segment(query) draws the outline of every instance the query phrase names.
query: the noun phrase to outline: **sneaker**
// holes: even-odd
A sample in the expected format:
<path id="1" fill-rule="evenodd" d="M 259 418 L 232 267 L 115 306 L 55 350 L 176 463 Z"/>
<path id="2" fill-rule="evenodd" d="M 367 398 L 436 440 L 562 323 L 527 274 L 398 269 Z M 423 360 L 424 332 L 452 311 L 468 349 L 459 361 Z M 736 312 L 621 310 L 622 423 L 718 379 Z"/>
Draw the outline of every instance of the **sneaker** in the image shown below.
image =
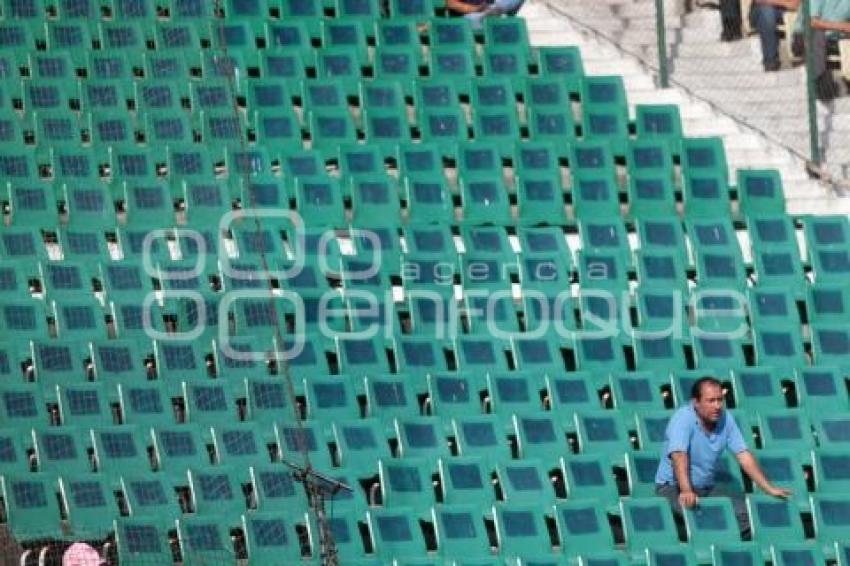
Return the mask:
<path id="1" fill-rule="evenodd" d="M 781 68 L 781 62 L 777 61 L 774 62 L 764 63 L 764 70 L 767 72 L 772 72 L 779 71 Z"/>

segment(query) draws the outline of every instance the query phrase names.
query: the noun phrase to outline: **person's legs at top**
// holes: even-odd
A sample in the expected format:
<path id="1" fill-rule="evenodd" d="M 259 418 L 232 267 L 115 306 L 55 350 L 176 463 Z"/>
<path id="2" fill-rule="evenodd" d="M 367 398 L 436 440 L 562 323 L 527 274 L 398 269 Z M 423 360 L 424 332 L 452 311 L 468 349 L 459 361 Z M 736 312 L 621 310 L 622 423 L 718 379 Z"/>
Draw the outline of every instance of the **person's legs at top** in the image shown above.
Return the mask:
<path id="1" fill-rule="evenodd" d="M 717 497 L 717 496 L 728 497 L 731 501 L 736 520 L 743 540 L 751 540 L 751 525 L 744 495 L 742 492 L 730 486 L 720 484 L 713 487 L 707 494 L 708 496 Z"/>
<path id="2" fill-rule="evenodd" d="M 722 28 L 721 41 L 732 41 L 742 38 L 742 29 L 740 0 L 720 0 L 720 8 Z"/>
<path id="3" fill-rule="evenodd" d="M 762 60 L 765 71 L 774 71 L 779 69 L 781 65 L 779 54 L 779 39 L 777 31 L 777 24 L 782 21 L 784 10 L 780 7 L 763 4 L 756 4 L 753 8 L 753 25 L 757 30 L 759 35 L 762 53 Z"/>

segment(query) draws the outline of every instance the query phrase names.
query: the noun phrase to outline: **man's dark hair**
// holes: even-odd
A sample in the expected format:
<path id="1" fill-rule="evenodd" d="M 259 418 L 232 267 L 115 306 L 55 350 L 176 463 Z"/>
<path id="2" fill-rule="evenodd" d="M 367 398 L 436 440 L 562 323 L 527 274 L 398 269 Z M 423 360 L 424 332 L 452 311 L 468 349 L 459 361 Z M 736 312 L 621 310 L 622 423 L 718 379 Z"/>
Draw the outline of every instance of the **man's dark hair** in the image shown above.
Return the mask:
<path id="1" fill-rule="evenodd" d="M 705 384 L 709 384 L 714 385 L 718 387 L 722 387 L 721 382 L 717 379 L 713 377 L 709 376 L 704 377 L 700 378 L 693 383 L 691 390 L 691 398 L 697 400 L 701 398 L 702 389 Z"/>

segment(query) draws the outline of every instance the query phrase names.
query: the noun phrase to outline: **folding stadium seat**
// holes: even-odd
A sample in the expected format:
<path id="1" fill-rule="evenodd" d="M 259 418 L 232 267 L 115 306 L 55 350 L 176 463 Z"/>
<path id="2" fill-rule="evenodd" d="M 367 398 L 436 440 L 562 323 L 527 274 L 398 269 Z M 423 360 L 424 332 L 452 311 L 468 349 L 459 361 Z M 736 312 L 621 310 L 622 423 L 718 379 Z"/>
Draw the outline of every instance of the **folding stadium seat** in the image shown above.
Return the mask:
<path id="1" fill-rule="evenodd" d="M 491 462 L 489 458 L 484 456 L 459 456 L 448 458 L 441 458 L 438 462 L 438 470 L 442 494 L 442 500 L 444 504 L 451 505 L 462 503 L 485 507 L 495 502 L 495 493 L 490 477 Z"/>
<path id="2" fill-rule="evenodd" d="M 508 460 L 511 456 L 511 449 L 507 442 L 506 433 L 510 424 L 510 415 L 479 415 L 470 411 L 466 415 L 458 416 L 452 419 L 451 426 L 457 447 L 458 454 L 462 456 L 475 456 L 497 460 Z"/>
<path id="3" fill-rule="evenodd" d="M 268 41 L 267 50 L 274 54 L 261 54 L 261 60 L 268 64 L 273 63 L 272 57 L 276 57 L 288 54 L 296 57 L 296 61 L 300 62 L 302 65 L 311 62 L 315 54 L 311 44 L 311 34 L 318 38 L 319 26 L 319 20 L 313 20 L 297 18 L 292 19 L 288 18 L 276 21 L 267 21 L 264 34 Z M 267 65 L 266 70 L 271 70 Z M 295 63 L 291 59 L 290 64 Z"/>
<path id="4" fill-rule="evenodd" d="M 435 7 L 432 0 L 417 0 L 409 2 L 404 2 L 400 0 L 391 0 L 389 4 L 389 11 L 390 17 L 394 19 L 405 18 L 415 18 L 418 23 L 424 22 L 433 17 Z"/>
<path id="5" fill-rule="evenodd" d="M 167 541 L 167 535 L 168 529 L 173 527 L 173 522 L 168 526 L 164 526 L 149 518 L 125 517 L 117 517 L 114 522 L 114 528 L 118 558 L 123 562 L 138 560 L 164 563 L 173 559 L 171 549 Z"/>
<path id="6" fill-rule="evenodd" d="M 211 155 L 204 146 L 186 144 L 170 144 L 167 148 L 167 167 L 168 177 L 172 183 L 179 184 L 182 180 L 189 184 L 199 181 L 209 181 L 210 177 L 215 174 Z"/>
<path id="7" fill-rule="evenodd" d="M 128 473 L 121 476 L 120 485 L 130 516 L 136 518 L 147 518 L 159 528 L 170 529 L 173 525 L 176 518 L 181 515 L 181 509 L 174 495 L 174 486 L 170 480 L 159 475 L 139 473 Z"/>
<path id="8" fill-rule="evenodd" d="M 84 474 L 92 471 L 92 466 L 87 453 L 89 444 L 84 438 L 83 432 L 79 429 L 72 427 L 42 427 L 38 429 L 34 428 L 32 432 L 33 445 L 35 456 L 38 462 L 38 471 L 53 473 Z"/>
<path id="9" fill-rule="evenodd" d="M 803 225 L 806 242 L 809 253 L 809 259 L 812 260 L 813 252 L 822 249 L 829 249 L 840 248 L 850 242 L 850 226 L 844 216 L 810 216 L 803 219 Z"/>
<path id="10" fill-rule="evenodd" d="M 683 135 L 680 114 L 678 105 L 644 105 L 638 104 L 635 108 L 636 118 L 635 122 L 637 138 L 641 140 L 650 139 L 654 140 L 659 139 L 669 143 L 674 152 L 678 154 Z"/>
<path id="11" fill-rule="evenodd" d="M 44 338 L 31 340 L 32 358 L 36 379 L 44 386 L 52 386 L 56 384 L 82 382 L 87 374 L 84 363 L 87 348 L 84 344 L 77 342 L 48 340 Z"/>
<path id="12" fill-rule="evenodd" d="M 678 539 L 672 513 L 667 501 L 658 497 L 649 497 L 640 499 L 624 499 L 621 503 L 621 511 L 626 542 L 626 548 L 634 561 L 644 555 L 644 549 L 678 545 Z"/>
<path id="13" fill-rule="evenodd" d="M 533 503 L 542 505 L 555 503 L 555 491 L 552 485 L 552 481 L 546 468 L 539 460 L 533 459 L 514 460 L 504 460 L 497 465 L 496 474 L 503 501 L 509 504 Z"/>
<path id="14" fill-rule="evenodd" d="M 464 504 L 434 506 L 431 510 L 431 519 L 434 525 L 438 549 L 443 557 L 462 556 L 470 560 L 483 560 L 492 558 L 491 550 L 486 531 L 482 526 L 480 509 L 476 506 Z"/>
<path id="15" fill-rule="evenodd" d="M 208 516 L 212 513 L 221 514 L 225 524 L 230 524 L 235 517 L 239 517 L 245 510 L 245 499 L 239 488 L 239 480 L 233 468 L 226 466 L 216 466 L 201 469 L 191 468 L 187 469 L 188 483 L 191 494 L 192 506 L 196 514 L 200 516 Z"/>
<path id="16" fill-rule="evenodd" d="M 564 367 L 560 345 L 553 337 L 542 337 L 538 338 L 526 337 L 520 338 L 512 338 L 512 349 L 518 369 L 527 372 L 533 371 L 538 375 L 557 374 L 563 371 Z M 529 375 L 529 385 L 542 385 Z"/>
<path id="17" fill-rule="evenodd" d="M 841 371 L 836 367 L 818 366 L 809 368 L 800 368 L 796 371 L 797 377 L 796 382 L 797 386 L 798 404 L 812 415 L 844 411 L 848 406 L 848 397 L 846 387 L 841 387 Z"/>
<path id="18" fill-rule="evenodd" d="M 406 204 L 408 217 L 410 224 L 425 224 L 434 222 L 448 224 L 454 222 L 454 211 L 449 187 L 444 178 L 439 177 L 432 179 L 417 179 L 405 178 L 402 197 Z"/>
<path id="19" fill-rule="evenodd" d="M 556 457 L 569 453 L 569 447 L 564 429 L 559 421 L 552 415 L 542 412 L 529 415 L 514 415 L 514 426 L 517 437 L 518 452 L 521 458 L 539 458 L 551 463 Z"/>
<path id="20" fill-rule="evenodd" d="M 815 364 L 823 365 L 828 364 L 846 366 L 847 354 L 850 354 L 850 334 L 844 325 L 834 324 L 821 324 L 812 327 L 812 336 L 813 356 Z"/>
<path id="21" fill-rule="evenodd" d="M 8 186 L 8 204 L 12 225 L 21 227 L 30 226 L 52 226 L 58 224 L 58 208 L 52 187 L 46 183 L 36 180 L 22 180 L 10 182 Z"/>
<path id="22" fill-rule="evenodd" d="M 693 175 L 704 176 L 715 176 L 720 182 L 720 186 L 725 192 L 728 188 L 728 168 L 722 139 L 715 137 L 705 138 L 684 138 L 682 142 L 682 168 L 684 177 L 689 177 Z"/>
<path id="23" fill-rule="evenodd" d="M 331 378 L 314 377 L 304 382 L 304 389 L 309 417 L 323 420 L 332 421 L 336 419 L 358 418 L 359 410 L 350 380 L 344 376 L 336 376 Z"/>
<path id="24" fill-rule="evenodd" d="M 850 484 L 850 475 L 846 466 L 850 461 L 850 453 L 844 447 L 827 448 L 823 447 L 813 451 L 814 463 L 813 467 L 816 491 L 822 494 L 844 493 Z"/>
<path id="25" fill-rule="evenodd" d="M 302 559 L 300 544 L 295 526 L 296 518 L 280 511 L 274 512 L 254 512 L 242 515 L 242 528 L 245 538 L 246 550 L 249 560 L 259 563 L 266 563 L 283 560 L 292 564 Z"/>
<path id="26" fill-rule="evenodd" d="M 781 367 L 798 366 L 805 365 L 807 359 L 804 353 L 802 335 L 796 326 L 791 327 L 771 326 L 771 330 L 759 329 L 754 330 L 754 340 L 756 347 L 756 363 L 760 365 L 771 365 Z"/>
<path id="27" fill-rule="evenodd" d="M 388 445 L 384 439 L 384 426 L 378 420 L 369 418 L 365 420 L 353 419 L 333 421 L 332 429 L 335 449 L 334 457 L 337 463 L 342 467 L 360 477 L 373 476 L 376 472 L 376 464 L 379 460 L 391 458 Z"/>
<path id="28" fill-rule="evenodd" d="M 141 64 L 141 55 L 147 47 L 145 37 L 138 22 L 132 20 L 120 22 L 114 20 L 99 22 L 96 27 L 98 38 L 102 49 L 112 51 L 125 53 L 129 62 L 136 64 Z"/>
<path id="29" fill-rule="evenodd" d="M 655 218 L 670 218 L 676 211 L 676 207 L 673 182 L 667 175 L 652 173 L 639 173 L 630 176 L 628 185 L 629 203 L 629 213 L 631 217 L 642 219 Z"/>
<path id="30" fill-rule="evenodd" d="M 788 501 L 778 500 L 766 495 L 756 495 L 752 494 L 747 496 L 747 507 L 752 525 L 753 539 L 761 545 L 763 557 L 767 554 L 768 547 L 772 542 L 780 540 L 797 541 L 803 540 L 803 526 L 798 513 Z"/>
<path id="31" fill-rule="evenodd" d="M 409 417 L 405 418 L 396 418 L 394 423 L 395 435 L 398 440 L 398 455 L 404 458 L 412 456 L 449 456 L 449 448 L 444 436 L 442 420 L 436 417 Z"/>
<path id="32" fill-rule="evenodd" d="M 277 420 L 284 411 L 289 410 L 287 406 L 289 405 L 288 394 L 283 384 L 269 377 L 265 377 L 268 372 L 264 364 L 253 362 L 240 362 L 236 363 L 233 370 L 241 375 L 248 373 L 255 374 L 245 378 L 246 396 L 247 402 L 246 406 L 249 419 L 256 422 L 265 422 L 270 424 Z M 222 356 L 226 364 L 229 357 Z"/>
<path id="33" fill-rule="evenodd" d="M 420 77 L 420 67 L 422 58 L 420 46 L 406 47 L 402 46 L 392 47 L 376 47 L 373 64 L 375 77 L 379 80 L 393 80 L 398 82 L 403 93 L 407 96 L 412 96 L 415 82 Z"/>
<path id="34" fill-rule="evenodd" d="M 492 512 L 496 530 L 496 538 L 500 555 L 504 557 L 517 557 L 527 554 L 535 554 L 551 552 L 551 544 L 546 523 L 538 505 L 515 503 L 499 503 L 493 507 Z"/>
<path id="35" fill-rule="evenodd" d="M 595 394 L 596 386 L 593 382 L 592 375 L 588 372 L 573 372 L 562 375 L 545 375 L 548 404 L 553 411 L 571 421 L 573 412 L 582 409 L 595 409 L 601 407 Z"/>
<path id="36" fill-rule="evenodd" d="M 370 509 L 367 513 L 366 518 L 371 536 L 372 546 L 376 555 L 386 560 L 392 558 L 412 558 L 424 556 L 426 552 L 425 540 L 415 519 L 417 515 L 412 508 L 403 506 L 389 509 Z"/>
<path id="37" fill-rule="evenodd" d="M 523 80 L 529 75 L 528 71 L 529 63 L 527 54 L 518 51 L 516 47 L 508 46 L 498 46 L 486 46 L 480 56 L 483 63 L 483 76 L 490 77 L 505 77 L 517 81 Z"/>
<path id="38" fill-rule="evenodd" d="M 638 139 L 629 142 L 626 152 L 626 160 L 630 176 L 646 178 L 662 178 L 672 182 L 673 176 L 673 157 L 670 146 L 666 140 L 646 139 Z"/>
<path id="39" fill-rule="evenodd" d="M 759 414 L 758 419 L 762 442 L 765 448 L 791 448 L 803 450 L 811 449 L 814 445 L 809 419 L 798 409 L 784 409 L 780 411 L 764 411 Z"/>
<path id="40" fill-rule="evenodd" d="M 558 158 L 565 158 L 567 154 L 567 144 L 577 143 L 576 123 L 569 106 L 562 108 L 543 106 L 537 106 L 527 109 L 527 120 L 530 141 L 551 143 L 558 149 Z"/>
<path id="41" fill-rule="evenodd" d="M 736 407 L 752 411 L 781 409 L 786 407 L 786 402 L 783 390 L 783 376 L 777 368 L 767 367 L 755 367 L 753 368 L 735 369 L 732 374 L 733 378 L 733 388 L 735 392 Z"/>
<path id="42" fill-rule="evenodd" d="M 600 549 L 613 547 L 613 537 L 608 525 L 607 517 L 599 507 L 597 501 L 592 499 L 572 499 L 565 502 L 558 501 L 554 506 L 554 515 L 563 552 L 569 557 L 579 557 Z"/>
<path id="43" fill-rule="evenodd" d="M 593 141 L 603 140 L 608 142 L 614 154 L 619 156 L 626 154 L 626 142 L 628 138 L 628 108 L 620 103 L 592 102 L 594 96 L 587 95 L 583 96 L 582 114 L 582 132 L 585 139 Z M 604 77 L 586 77 L 585 81 L 594 81 Z M 590 90 L 602 85 L 591 85 Z"/>
<path id="44" fill-rule="evenodd" d="M 825 564 L 826 562 L 822 551 L 816 546 L 801 542 L 796 543 L 784 543 L 771 545 L 770 552 L 770 561 L 777 566 L 790 566 L 796 564 Z"/>
<path id="45" fill-rule="evenodd" d="M 44 23 L 45 32 L 39 31 L 38 39 L 44 42 L 48 51 L 67 51 L 72 57 L 76 64 L 82 64 L 88 52 L 92 50 L 93 44 L 92 32 L 95 31 L 95 26 L 91 26 L 88 21 L 48 21 Z M 32 31 L 33 26 L 29 25 Z"/>
<path id="46" fill-rule="evenodd" d="M 810 247 L 810 259 L 814 276 L 815 283 L 826 282 L 830 282 L 844 279 L 850 272 L 850 253 L 842 249 L 818 249 L 813 252 Z"/>
<path id="47" fill-rule="evenodd" d="M 847 448 L 850 443 L 850 419 L 842 414 L 838 414 L 833 416 L 812 416 L 811 418 L 814 430 L 819 446 L 825 448 Z"/>
<path id="48" fill-rule="evenodd" d="M 108 486 L 100 475 L 94 474 L 74 474 L 73 477 L 61 476 L 59 480 L 59 489 L 64 506 L 67 511 L 67 519 L 70 531 L 77 536 L 90 536 L 106 537 L 113 529 L 113 518 L 119 515 L 118 505 Z"/>
<path id="49" fill-rule="evenodd" d="M 11 533 L 19 540 L 42 539 L 46 538 L 61 539 L 63 534 L 59 511 L 58 499 L 55 495 L 55 477 L 39 473 L 29 473 L 17 475 L 8 474 L 0 477 L 0 486 L 5 504 L 5 511 Z"/>
<path id="50" fill-rule="evenodd" d="M 613 403 L 622 419 L 643 415 L 664 408 L 664 400 L 661 394 L 662 387 L 669 384 L 668 380 L 657 373 L 650 371 L 638 371 L 636 372 L 611 372 L 610 377 L 610 386 Z"/>
<path id="51" fill-rule="evenodd" d="M 476 69 L 472 52 L 465 46 L 448 45 L 450 46 L 436 46 L 429 50 L 429 60 L 430 76 L 440 78 L 437 82 L 449 81 L 453 83 L 457 93 L 461 95 L 469 95 L 471 91 L 471 84 L 476 74 Z"/>
<path id="52" fill-rule="evenodd" d="M 435 502 L 434 490 L 430 480 L 431 474 L 430 459 L 408 457 L 401 460 L 393 459 L 382 460 L 378 462 L 378 472 L 383 506 L 393 508 L 407 506 L 417 509 L 431 507 Z"/>
<path id="53" fill-rule="evenodd" d="M 353 224 L 358 225 L 386 222 L 396 225 L 401 217 L 401 212 L 398 188 L 393 180 L 385 177 L 374 177 L 376 178 L 352 180 L 351 184 Z"/>
<path id="54" fill-rule="evenodd" d="M 278 512 L 283 510 L 294 517 L 302 510 L 307 508 L 308 502 L 301 486 L 296 483 L 290 470 L 277 464 L 254 464 L 249 469 L 251 481 L 253 502 L 259 511 L 271 511 Z"/>
<path id="55" fill-rule="evenodd" d="M 786 212 L 782 183 L 778 171 L 771 169 L 758 170 L 754 169 L 738 169 L 737 174 L 737 180 L 736 185 L 738 189 L 741 214 L 747 217 L 756 217 L 766 215 L 780 215 Z"/>
<path id="56" fill-rule="evenodd" d="M 730 204 L 728 190 L 719 174 L 709 174 L 695 173 L 683 178 L 683 196 L 685 204 L 685 215 L 689 218 L 721 218 L 729 216 Z"/>
<path id="57" fill-rule="evenodd" d="M 31 469 L 30 457 L 28 455 L 23 438 L 27 434 L 22 430 L 13 427 L 0 429 L 0 474 L 6 475 L 6 474 L 29 473 Z M 29 440 L 27 440 L 27 445 L 29 445 Z"/>
<path id="58" fill-rule="evenodd" d="M 69 111 L 62 109 L 49 109 L 49 110 L 33 112 L 33 119 L 35 123 L 35 132 L 36 142 L 39 147 L 59 147 L 63 146 L 74 147 L 82 144 L 81 134 L 82 126 L 77 116 Z M 23 136 L 19 135 L 15 141 L 21 143 Z"/>
<path id="59" fill-rule="evenodd" d="M 836 283 L 824 283 L 806 286 L 807 311 L 808 320 L 813 324 L 826 323 L 846 323 L 850 318 L 850 290 L 843 285 Z"/>
<path id="60" fill-rule="evenodd" d="M 234 554 L 227 526 L 232 523 L 233 517 L 209 514 L 177 518 L 176 522 L 178 538 L 184 563 L 191 564 L 199 564 L 221 562 L 232 559 Z"/>
<path id="61" fill-rule="evenodd" d="M 478 392 L 483 389 L 483 384 L 473 375 L 462 372 L 457 374 L 449 373 L 431 373 L 427 375 L 429 398 L 431 409 L 431 413 L 444 418 L 471 416 L 482 413 Z"/>
<path id="62" fill-rule="evenodd" d="M 612 460 L 622 460 L 625 452 L 631 448 L 629 436 L 626 426 L 620 415 L 611 414 L 607 411 L 581 411 L 574 414 L 574 427 L 577 432 L 578 446 L 581 453 L 598 453 L 607 455 Z"/>
<path id="63" fill-rule="evenodd" d="M 701 562 L 706 562 L 710 560 L 712 555 L 712 548 L 729 540 L 737 540 L 740 536 L 731 501 L 727 498 L 704 498 L 698 507 L 684 510 L 684 515 L 688 538 L 697 560 Z"/>
<path id="64" fill-rule="evenodd" d="M 58 400 L 59 416 L 62 425 L 66 425 L 86 427 L 95 427 L 112 424 L 113 420 L 109 410 L 108 400 L 103 385 L 99 383 L 84 383 L 80 384 L 67 384 L 56 387 L 56 396 Z"/>
<path id="65" fill-rule="evenodd" d="M 366 563 L 375 556 L 374 552 L 366 554 L 364 546 L 364 540 L 368 527 L 363 518 L 363 512 L 352 510 L 336 510 L 328 522 L 339 554 L 352 561 L 357 560 Z M 313 541 L 314 553 L 318 550 L 317 545 L 319 541 Z"/>
<path id="66" fill-rule="evenodd" d="M 574 46 L 545 46 L 536 48 L 539 61 L 540 75 L 548 77 L 556 77 L 562 81 L 571 94 L 578 95 L 581 87 L 584 70 L 579 48 Z"/>
<path id="67" fill-rule="evenodd" d="M 57 111 L 74 110 L 74 104 L 79 103 L 80 97 L 77 83 L 58 79 L 33 79 L 27 82 L 22 83 L 22 89 L 24 110 L 29 113 L 40 111 Z"/>
<path id="68" fill-rule="evenodd" d="M 713 545 L 711 552 L 712 558 L 712 564 L 715 566 L 723 566 L 737 564 L 744 566 L 755 566 L 763 563 L 763 559 L 761 555 L 761 551 L 757 543 L 753 542 L 736 542 Z"/>
<path id="69" fill-rule="evenodd" d="M 131 471 L 135 472 L 150 469 L 151 465 L 147 450 L 147 442 L 139 429 L 131 425 L 123 425 L 121 426 L 103 426 L 91 430 L 91 443 L 94 450 L 94 459 L 96 471 L 102 472 L 106 470 L 113 474 L 118 475 Z"/>
<path id="70" fill-rule="evenodd" d="M 580 176 L 573 179 L 571 191 L 574 214 L 577 218 L 586 218 L 617 217 L 620 213 L 620 207 L 617 188 L 614 182 L 609 178 L 601 177 Z"/>
<path id="71" fill-rule="evenodd" d="M 309 457 L 309 462 L 319 469 L 329 469 L 333 466 L 325 442 L 325 431 L 316 423 L 302 423 L 300 426 L 289 422 L 285 422 L 275 422 L 276 443 L 280 448 L 282 458 L 299 463 L 305 455 Z"/>
<path id="72" fill-rule="evenodd" d="M 656 488 L 655 478 L 660 460 L 660 453 L 663 442 L 664 431 L 661 430 L 661 443 L 646 450 L 646 446 L 642 444 L 641 451 L 633 451 L 626 454 L 625 464 L 627 473 L 629 493 L 632 498 L 654 497 Z"/>
<path id="73" fill-rule="evenodd" d="M 277 451 L 277 447 L 274 443 L 269 433 L 258 431 L 253 423 L 236 422 L 225 424 L 220 423 L 211 428 L 212 440 L 217 457 L 217 462 L 224 465 L 241 468 L 270 461 L 271 453 Z"/>
<path id="74" fill-rule="evenodd" d="M 509 80 L 498 78 L 478 78 L 472 84 L 470 101 L 474 109 L 501 110 L 513 114 L 516 119 L 516 93 L 512 84 Z"/>
<path id="75" fill-rule="evenodd" d="M 481 335 L 468 335 L 454 339 L 454 347 L 459 369 L 466 371 L 508 371 L 507 362 L 504 354 L 506 345 Z"/>

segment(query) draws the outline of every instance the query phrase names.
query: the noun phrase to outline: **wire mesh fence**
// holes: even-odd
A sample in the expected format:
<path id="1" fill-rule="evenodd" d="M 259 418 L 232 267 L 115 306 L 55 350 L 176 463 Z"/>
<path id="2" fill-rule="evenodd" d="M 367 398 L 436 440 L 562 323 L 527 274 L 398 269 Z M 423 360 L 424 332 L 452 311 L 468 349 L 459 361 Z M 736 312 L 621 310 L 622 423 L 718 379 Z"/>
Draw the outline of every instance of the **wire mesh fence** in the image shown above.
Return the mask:
<path id="1" fill-rule="evenodd" d="M 804 7 L 810 5 L 810 0 L 790 0 L 798 9 L 787 9 L 756 0 L 613 0 L 589 3 L 578 0 L 550 0 L 551 5 L 575 21 L 594 30 L 656 71 L 661 86 L 668 81 L 711 103 L 726 113 L 801 157 L 822 166 L 834 176 L 850 178 L 850 99 L 847 85 L 850 78 L 850 36 L 804 26 Z M 831 0 L 811 3 L 814 19 L 823 20 L 835 11 L 824 10 Z M 807 61 L 807 44 L 812 57 Z"/>

